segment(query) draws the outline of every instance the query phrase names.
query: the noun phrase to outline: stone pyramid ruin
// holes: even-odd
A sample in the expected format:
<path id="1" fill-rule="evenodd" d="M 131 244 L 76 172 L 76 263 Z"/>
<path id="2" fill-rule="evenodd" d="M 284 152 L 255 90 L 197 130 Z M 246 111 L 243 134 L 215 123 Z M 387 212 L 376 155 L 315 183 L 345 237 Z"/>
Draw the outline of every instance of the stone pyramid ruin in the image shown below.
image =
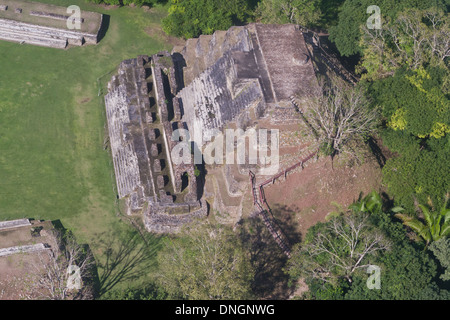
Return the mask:
<path id="1" fill-rule="evenodd" d="M 116 177 L 118 196 L 126 199 L 128 213 L 142 212 L 147 230 L 155 232 L 176 232 L 183 224 L 208 215 L 208 207 L 202 196 L 203 183 L 194 162 L 177 164 L 172 160 L 172 151 L 182 137 L 173 138 L 174 131 L 184 128 L 193 138 L 197 129 L 202 128 L 202 139 L 209 140 L 215 130 L 222 130 L 231 123 L 240 128 L 246 122 L 266 116 L 268 110 L 280 109 L 283 116 L 295 111 L 291 99 L 295 96 L 308 96 L 318 85 L 310 53 L 302 31 L 297 25 L 273 25 L 251 24 L 231 28 L 227 31 L 217 31 L 213 34 L 187 40 L 184 47 L 174 48 L 173 53 L 161 52 L 152 56 L 143 56 L 123 61 L 109 83 L 105 100 L 111 149 Z"/>

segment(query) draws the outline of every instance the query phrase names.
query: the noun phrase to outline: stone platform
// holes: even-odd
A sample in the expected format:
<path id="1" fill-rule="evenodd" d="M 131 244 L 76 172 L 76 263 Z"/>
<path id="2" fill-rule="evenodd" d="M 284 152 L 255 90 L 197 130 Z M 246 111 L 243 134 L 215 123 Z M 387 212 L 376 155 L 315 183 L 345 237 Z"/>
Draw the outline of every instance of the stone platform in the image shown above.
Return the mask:
<path id="1" fill-rule="evenodd" d="M 63 49 L 70 45 L 81 46 L 85 44 L 94 44 L 98 43 L 101 30 L 103 26 L 103 15 L 98 13 L 82 11 L 80 19 L 72 18 L 66 7 L 55 6 L 36 2 L 4 0 L 0 0 L 0 39 L 13 42 Z M 80 29 L 68 29 L 67 22 L 73 19 L 80 24 Z"/>

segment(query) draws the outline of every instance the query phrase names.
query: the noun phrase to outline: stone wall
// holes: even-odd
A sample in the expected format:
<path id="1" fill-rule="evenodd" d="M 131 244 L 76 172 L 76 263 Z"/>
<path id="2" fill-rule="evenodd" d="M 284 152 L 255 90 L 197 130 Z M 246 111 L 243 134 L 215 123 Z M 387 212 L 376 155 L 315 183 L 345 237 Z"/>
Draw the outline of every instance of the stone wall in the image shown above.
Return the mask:
<path id="1" fill-rule="evenodd" d="M 16 228 L 26 226 L 32 225 L 31 224 L 29 220 L 30 219 L 19 219 L 15 220 L 5 221 L 0 222 L 0 230 L 3 230 L 12 228 Z"/>
<path id="2" fill-rule="evenodd" d="M 173 162 L 171 154 L 173 150 L 180 140 L 174 138 L 174 130 L 185 129 L 187 125 L 182 120 L 183 115 L 178 99 L 174 98 L 178 91 L 179 85 L 176 80 L 174 64 L 172 57 L 168 52 L 162 52 L 152 56 L 152 72 L 154 79 L 156 94 L 156 98 L 158 102 L 160 120 L 162 124 L 165 147 L 171 174 L 174 191 L 176 193 L 181 193 L 183 185 L 183 176 L 186 175 L 188 179 L 188 190 L 184 197 L 184 202 L 197 203 L 197 178 L 194 173 L 194 166 L 193 157 L 190 155 L 190 163 L 184 163 L 178 164 Z"/>
<path id="3" fill-rule="evenodd" d="M 147 86 L 145 65 L 148 61 L 149 57 L 140 57 L 140 59 L 132 59 L 123 61 L 119 67 L 118 74 L 114 76 L 108 85 L 109 92 L 105 97 L 105 103 L 111 149 L 113 159 L 119 199 L 129 196 L 129 204 L 132 211 L 139 210 L 150 197 L 155 202 L 157 197 L 152 168 L 152 158 L 149 154 L 149 148 L 150 142 L 148 137 L 147 116 L 150 112 L 150 103 Z"/>
<path id="4" fill-rule="evenodd" d="M 191 223 L 197 219 L 205 219 L 208 215 L 208 206 L 206 202 L 202 200 L 200 206 L 201 207 L 195 207 L 196 211 L 189 212 L 191 208 L 186 208 L 186 204 L 166 206 L 162 208 L 158 207 L 152 207 L 153 210 L 144 215 L 144 224 L 147 231 L 157 233 L 178 233 L 184 225 Z M 178 214 L 175 212 L 180 210 L 190 213 Z"/>
<path id="5" fill-rule="evenodd" d="M 30 253 L 42 251 L 51 249 L 50 248 L 50 247 L 42 243 L 38 243 L 38 244 L 29 245 L 17 246 L 6 248 L 1 248 L 0 251 L 0 257 L 12 255 L 19 253 Z"/>

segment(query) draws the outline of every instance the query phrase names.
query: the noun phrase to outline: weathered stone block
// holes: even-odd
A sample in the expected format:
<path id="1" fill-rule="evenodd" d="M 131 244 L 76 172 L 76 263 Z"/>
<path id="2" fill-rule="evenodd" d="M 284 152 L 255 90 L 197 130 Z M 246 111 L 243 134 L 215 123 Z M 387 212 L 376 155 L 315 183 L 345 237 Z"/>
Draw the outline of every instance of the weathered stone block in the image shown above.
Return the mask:
<path id="1" fill-rule="evenodd" d="M 151 147 L 150 151 L 151 149 L 151 156 L 154 157 L 158 156 L 159 152 L 158 151 L 158 147 L 156 143 L 152 143 Z"/>
<path id="2" fill-rule="evenodd" d="M 151 112 L 146 112 L 146 120 L 147 124 L 149 124 L 153 123 L 153 117 Z"/>
<path id="3" fill-rule="evenodd" d="M 164 190 L 159 190 L 160 200 L 161 203 L 164 204 L 169 204 L 173 203 L 173 197 L 171 195 L 167 195 L 166 191 Z"/>
<path id="4" fill-rule="evenodd" d="M 155 159 L 154 161 L 153 168 L 154 172 L 158 173 L 162 171 L 161 168 L 161 161 L 159 159 Z"/>
<path id="5" fill-rule="evenodd" d="M 165 185 L 165 180 L 163 175 L 159 175 L 157 178 L 157 185 L 158 189 L 163 189 Z"/>
<path id="6" fill-rule="evenodd" d="M 157 136 L 155 130 L 156 129 L 150 129 L 148 133 L 148 138 L 152 141 L 156 140 Z"/>

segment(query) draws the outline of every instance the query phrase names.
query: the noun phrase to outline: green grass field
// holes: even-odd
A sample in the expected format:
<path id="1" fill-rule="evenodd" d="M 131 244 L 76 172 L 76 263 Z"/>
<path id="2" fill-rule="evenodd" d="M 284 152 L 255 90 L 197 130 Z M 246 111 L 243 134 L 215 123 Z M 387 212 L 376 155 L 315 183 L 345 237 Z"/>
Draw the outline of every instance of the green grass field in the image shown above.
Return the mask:
<path id="1" fill-rule="evenodd" d="M 116 69 L 121 60 L 135 57 L 140 54 L 152 54 L 172 47 L 160 36 L 151 36 L 147 32 L 156 28 L 166 13 L 166 8 L 157 7 L 147 12 L 139 8 L 107 8 L 88 4 L 82 0 L 40 1 L 65 6 L 76 4 L 83 9 L 101 12 L 110 16 L 110 24 L 106 35 L 97 46 L 76 47 L 63 50 L 24 45 L 0 41 L 0 220 L 14 219 L 23 217 L 50 220 L 61 220 L 64 227 L 72 230 L 80 241 L 91 245 L 100 261 L 105 257 L 98 243 L 108 241 L 105 235 L 118 234 L 131 228 L 118 215 L 113 167 L 109 152 L 103 148 L 106 121 L 102 96 L 98 96 L 98 82 L 105 84 L 111 77 L 108 73 Z"/>

